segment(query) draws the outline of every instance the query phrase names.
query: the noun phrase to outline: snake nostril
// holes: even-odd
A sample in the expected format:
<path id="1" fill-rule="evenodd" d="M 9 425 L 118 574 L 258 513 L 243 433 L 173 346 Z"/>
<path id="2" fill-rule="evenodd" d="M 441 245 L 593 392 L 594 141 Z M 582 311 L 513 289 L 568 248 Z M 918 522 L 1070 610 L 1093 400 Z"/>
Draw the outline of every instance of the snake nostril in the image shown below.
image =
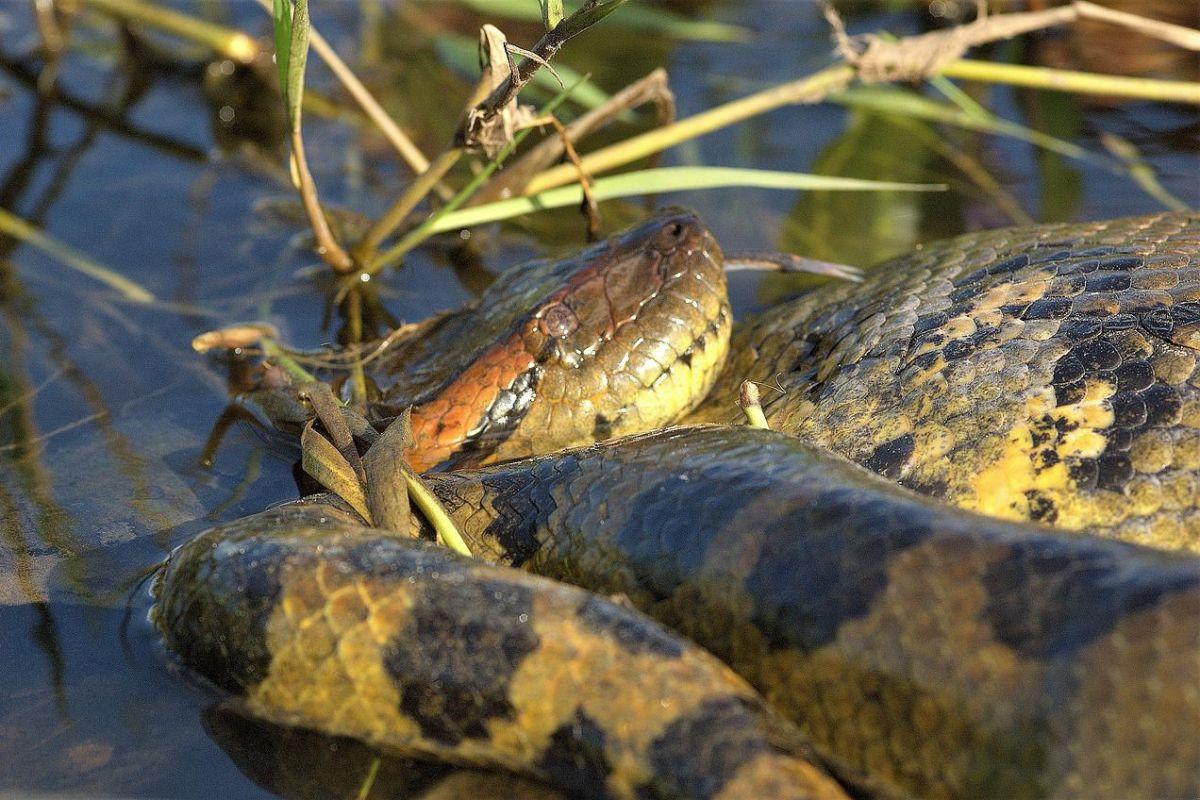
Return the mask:
<path id="1" fill-rule="evenodd" d="M 654 237 L 654 248 L 662 253 L 670 253 L 680 245 L 686 233 L 687 228 L 683 223 L 677 220 L 673 220 L 664 224 Z"/>

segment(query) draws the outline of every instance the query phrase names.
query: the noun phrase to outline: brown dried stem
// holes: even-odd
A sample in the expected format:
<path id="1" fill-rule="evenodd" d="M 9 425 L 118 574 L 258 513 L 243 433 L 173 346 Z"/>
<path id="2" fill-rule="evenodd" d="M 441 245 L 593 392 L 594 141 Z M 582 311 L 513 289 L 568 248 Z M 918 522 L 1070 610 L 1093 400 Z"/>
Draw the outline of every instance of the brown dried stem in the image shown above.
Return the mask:
<path id="1" fill-rule="evenodd" d="M 624 112 L 648 103 L 654 103 L 657 109 L 660 126 L 670 124 L 675 118 L 674 96 L 669 87 L 667 72 L 659 68 L 613 95 L 604 103 L 579 117 L 566 126 L 567 139 L 573 144 L 601 128 Z M 531 179 L 539 172 L 551 166 L 565 152 L 564 140 L 558 137 L 547 137 L 499 173 L 472 198 L 467 205 L 477 205 L 520 194 Z"/>
<path id="2" fill-rule="evenodd" d="M 316 253 L 338 274 L 347 274 L 355 270 L 355 263 L 334 237 L 319 201 L 316 185 L 307 163 L 301 129 L 298 125 L 293 125 L 290 135 L 297 185 L 308 220 L 314 236 Z"/>

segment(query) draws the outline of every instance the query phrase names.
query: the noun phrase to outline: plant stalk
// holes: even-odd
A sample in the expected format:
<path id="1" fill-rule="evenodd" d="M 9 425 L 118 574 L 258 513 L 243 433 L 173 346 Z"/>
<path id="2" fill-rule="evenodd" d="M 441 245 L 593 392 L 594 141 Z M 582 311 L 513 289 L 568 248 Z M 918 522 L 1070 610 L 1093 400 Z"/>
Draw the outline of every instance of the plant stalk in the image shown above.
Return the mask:
<path id="1" fill-rule="evenodd" d="M 80 0 L 83 4 L 103 13 L 132 22 L 147 25 L 205 46 L 236 62 L 247 65 L 253 62 L 261 51 L 255 39 L 242 31 L 226 28 L 161 6 L 135 0 Z"/>

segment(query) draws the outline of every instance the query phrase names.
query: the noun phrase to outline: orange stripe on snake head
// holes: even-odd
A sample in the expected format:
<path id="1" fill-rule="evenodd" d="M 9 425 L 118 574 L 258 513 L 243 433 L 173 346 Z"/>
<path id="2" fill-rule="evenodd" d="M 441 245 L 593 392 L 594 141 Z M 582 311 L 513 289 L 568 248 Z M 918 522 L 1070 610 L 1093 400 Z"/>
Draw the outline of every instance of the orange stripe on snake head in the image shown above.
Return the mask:
<path id="1" fill-rule="evenodd" d="M 473 361 L 433 399 L 413 408 L 411 417 L 413 444 L 407 454 L 411 467 L 418 472 L 427 470 L 444 462 L 462 449 L 469 438 L 474 435 L 501 393 L 535 370 L 537 360 L 525 349 L 523 335 L 515 332 Z"/>

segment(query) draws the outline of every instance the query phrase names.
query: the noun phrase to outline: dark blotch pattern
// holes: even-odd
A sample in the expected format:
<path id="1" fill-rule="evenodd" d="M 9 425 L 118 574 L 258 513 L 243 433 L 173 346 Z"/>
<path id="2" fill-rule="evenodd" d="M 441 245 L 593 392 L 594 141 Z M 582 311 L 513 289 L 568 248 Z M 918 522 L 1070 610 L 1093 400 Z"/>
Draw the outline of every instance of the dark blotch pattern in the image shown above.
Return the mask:
<path id="1" fill-rule="evenodd" d="M 1182 575 L 1165 583 L 1152 574 L 1131 573 L 1124 582 L 1112 580 L 1121 571 L 1120 550 L 1081 550 L 1046 540 L 1012 544 L 1009 553 L 988 568 L 982 579 L 988 598 L 985 614 L 996 639 L 1026 658 L 1047 659 L 1068 656 L 1109 632 L 1115 625 L 1137 611 L 1157 604 L 1162 597 L 1200 584 L 1200 578 Z"/>
<path id="2" fill-rule="evenodd" d="M 523 658 L 538 647 L 539 640 L 529 623 L 532 611 L 530 591 L 521 587 L 479 579 L 460 581 L 455 576 L 431 578 L 423 587 L 412 613 L 414 630 L 385 647 L 384 665 L 401 690 L 400 708 L 418 722 L 424 734 L 437 742 L 453 745 L 467 738 L 487 738 L 486 720 L 497 717 L 510 718 L 513 710 L 508 697 L 509 684 Z"/>
<path id="3" fill-rule="evenodd" d="M 189 666 L 227 690 L 240 695 L 266 678 L 272 658 L 266 640 L 266 626 L 281 590 L 282 552 L 272 546 L 262 547 L 253 557 L 234 551 L 218 550 L 217 536 L 205 535 L 188 543 L 187 547 L 173 555 L 165 573 L 171 585 L 184 588 L 165 592 L 157 613 L 168 644 Z M 237 603 L 221 602 L 223 596 L 237 597 Z"/>
<path id="4" fill-rule="evenodd" d="M 579 470 L 579 461 L 571 455 L 565 455 L 554 464 L 519 472 L 504 472 L 496 477 L 481 475 L 480 481 L 490 497 L 496 516 L 488 523 L 484 535 L 500 546 L 504 562 L 513 566 L 523 566 L 536 557 L 542 546 L 539 535 L 551 513 L 559 506 L 551 491 L 556 482 L 572 480 Z M 452 510 L 462 502 L 453 492 L 446 491 L 444 500 Z"/>
<path id="5" fill-rule="evenodd" d="M 704 566 L 706 545 L 712 533 L 734 522 L 768 482 L 765 478 L 744 472 L 723 472 L 718 467 L 710 472 L 666 474 L 631 488 L 636 493 L 627 501 L 625 518 L 612 543 L 635 562 L 645 565 L 644 573 L 639 576 L 643 587 L 657 597 L 669 597 L 679 584 Z M 722 481 L 728 492 L 728 502 L 712 502 L 711 483 L 714 479 Z M 673 552 L 672 558 L 661 558 L 662 552 Z"/>
<path id="6" fill-rule="evenodd" d="M 919 543 L 931 533 L 921 512 L 898 508 L 885 498 L 874 502 L 849 488 L 820 491 L 772 522 L 772 528 L 780 533 L 764 540 L 757 562 L 745 580 L 745 588 L 755 600 L 755 622 L 773 648 L 797 647 L 812 651 L 831 642 L 844 623 L 867 613 L 888 583 L 887 569 L 890 560 L 899 552 Z"/>
<path id="7" fill-rule="evenodd" d="M 664 776 L 659 783 L 645 787 L 639 795 L 648 800 L 683 797 L 699 800 L 712 800 L 740 767 L 771 748 L 762 731 L 761 722 L 763 711 L 749 700 L 723 698 L 717 701 L 705 703 L 690 714 L 672 723 L 651 745 L 650 761 L 657 773 Z"/>
<path id="8" fill-rule="evenodd" d="M 549 743 L 537 765 L 551 778 L 555 785 L 568 789 L 572 797 L 582 800 L 597 800 L 608 797 L 604 781 L 611 769 L 605 754 L 606 735 L 603 729 L 582 711 L 576 711 L 574 718 L 559 728 L 551 735 Z"/>
<path id="9" fill-rule="evenodd" d="M 681 656 L 683 651 L 679 641 L 643 617 L 628 614 L 616 606 L 597 597 L 590 597 L 580 610 L 578 618 L 596 632 L 615 638 L 628 652 L 653 654 L 663 658 L 673 659 Z"/>
<path id="10" fill-rule="evenodd" d="M 867 468 L 893 479 L 897 479 L 901 477 L 904 466 L 913 453 L 914 447 L 914 437 L 910 434 L 905 434 L 890 441 L 877 446 L 872 454 L 863 464 Z"/>

